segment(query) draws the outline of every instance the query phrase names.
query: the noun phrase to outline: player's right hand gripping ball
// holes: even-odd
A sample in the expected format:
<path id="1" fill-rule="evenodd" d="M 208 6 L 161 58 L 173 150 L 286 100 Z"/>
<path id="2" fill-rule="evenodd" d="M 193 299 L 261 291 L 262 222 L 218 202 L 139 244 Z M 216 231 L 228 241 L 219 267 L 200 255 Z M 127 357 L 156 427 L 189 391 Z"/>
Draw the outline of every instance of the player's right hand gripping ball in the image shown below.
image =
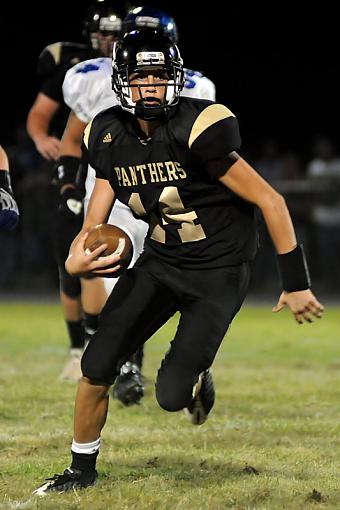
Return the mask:
<path id="1" fill-rule="evenodd" d="M 121 265 L 120 269 L 112 273 L 106 274 L 105 277 L 119 277 L 125 269 L 129 266 L 133 255 L 133 246 L 130 238 L 123 230 L 116 226 L 111 224 L 99 224 L 90 229 L 84 245 L 85 253 L 92 252 L 102 244 L 107 244 L 107 247 L 104 251 L 97 259 L 101 259 L 114 254 L 120 255 L 120 258 L 118 262 L 108 267 L 114 267 L 117 265 Z"/>

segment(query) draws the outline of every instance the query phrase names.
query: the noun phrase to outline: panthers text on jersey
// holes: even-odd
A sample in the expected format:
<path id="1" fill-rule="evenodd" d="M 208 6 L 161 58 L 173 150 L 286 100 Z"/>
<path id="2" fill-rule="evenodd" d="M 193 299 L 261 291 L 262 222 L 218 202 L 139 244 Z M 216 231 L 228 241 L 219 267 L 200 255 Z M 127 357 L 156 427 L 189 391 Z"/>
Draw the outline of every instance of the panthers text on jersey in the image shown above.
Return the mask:
<path id="1" fill-rule="evenodd" d="M 112 59 L 106 57 L 87 60 L 75 65 L 67 71 L 63 85 L 63 90 L 64 100 L 82 122 L 88 123 L 100 111 L 115 105 L 119 103 L 112 89 L 111 81 L 112 67 Z M 198 72 L 187 69 L 185 69 L 185 84 L 181 95 L 188 97 L 203 99 L 215 100 L 215 86 L 212 81 Z"/>
<path id="2" fill-rule="evenodd" d="M 219 267 L 236 264 L 253 259 L 256 253 L 257 237 L 254 207 L 223 186 L 209 171 L 209 162 L 225 158 L 230 152 L 239 149 L 241 143 L 237 120 L 230 110 L 223 105 L 204 100 L 191 99 L 182 97 L 150 139 L 144 139 L 136 118 L 118 106 L 102 111 L 87 127 L 84 134 L 84 144 L 88 149 L 89 162 L 96 171 L 97 177 L 108 180 L 120 201 L 130 207 L 136 216 L 145 220 L 149 225 L 145 246 L 145 250 L 151 250 L 168 263 L 190 268 Z"/>

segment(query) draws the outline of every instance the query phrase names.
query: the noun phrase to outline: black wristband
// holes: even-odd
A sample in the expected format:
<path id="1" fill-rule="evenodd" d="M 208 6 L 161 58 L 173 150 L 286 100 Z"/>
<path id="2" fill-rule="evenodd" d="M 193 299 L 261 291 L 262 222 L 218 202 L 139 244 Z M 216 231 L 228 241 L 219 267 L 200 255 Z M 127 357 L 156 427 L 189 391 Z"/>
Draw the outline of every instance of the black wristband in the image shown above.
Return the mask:
<path id="1" fill-rule="evenodd" d="M 57 186 L 60 188 L 67 184 L 75 184 L 80 163 L 80 158 L 72 156 L 61 156 L 56 163 L 52 177 L 52 184 Z"/>
<path id="2" fill-rule="evenodd" d="M 302 244 L 296 246 L 292 251 L 285 254 L 277 255 L 277 258 L 279 273 L 283 290 L 287 292 L 301 291 L 310 288 L 311 284 L 310 276 L 304 251 Z"/>
<path id="3" fill-rule="evenodd" d="M 4 189 L 13 196 L 13 192 L 11 187 L 11 183 L 9 171 L 1 169 L 0 170 L 0 188 L 2 188 Z"/>

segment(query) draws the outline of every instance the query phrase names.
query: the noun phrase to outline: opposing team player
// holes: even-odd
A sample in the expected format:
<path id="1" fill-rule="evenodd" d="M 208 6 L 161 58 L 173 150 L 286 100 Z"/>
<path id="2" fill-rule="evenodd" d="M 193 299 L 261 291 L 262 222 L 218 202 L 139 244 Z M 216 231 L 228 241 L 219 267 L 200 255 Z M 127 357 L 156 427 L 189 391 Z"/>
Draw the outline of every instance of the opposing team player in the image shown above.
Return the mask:
<path id="1" fill-rule="evenodd" d="M 53 167 L 51 194 L 52 207 L 49 220 L 51 224 L 52 239 L 59 275 L 61 303 L 70 341 L 69 357 L 60 377 L 66 380 L 77 380 L 81 377 L 80 362 L 85 342 L 84 324 L 87 331 L 95 330 L 97 317 L 93 310 L 92 300 L 86 296 L 86 289 L 82 290 L 80 279 L 69 275 L 65 270 L 64 264 L 72 240 L 81 227 L 83 220 L 83 184 L 81 178 L 78 183 L 79 172 L 82 168 L 80 152 L 61 157 L 61 138 L 70 111 L 63 99 L 62 86 L 66 71 L 76 63 L 91 57 L 108 54 L 111 50 L 113 42 L 121 31 L 122 23 L 126 10 L 119 0 L 96 0 L 89 8 L 84 21 L 84 34 L 88 44 L 79 44 L 67 42 L 60 42 L 46 46 L 39 58 L 38 72 L 42 79 L 42 85 L 27 118 L 27 130 L 41 155 L 53 164 L 46 169 L 50 172 Z"/>
<path id="2" fill-rule="evenodd" d="M 13 195 L 11 184 L 8 158 L 5 150 L 0 144 L 0 230 L 11 230 L 15 228 L 19 219 L 19 213 L 17 204 Z"/>
<path id="3" fill-rule="evenodd" d="M 102 312 L 99 327 L 84 353 L 82 360 L 83 377 L 80 382 L 76 399 L 72 463 L 61 475 L 55 475 L 35 491 L 41 495 L 54 491 L 60 492 L 93 485 L 97 479 L 96 462 L 100 446 L 100 436 L 108 411 L 108 392 L 114 368 L 141 346 L 177 311 L 180 315 L 178 328 L 159 370 L 156 383 L 156 396 L 160 406 L 171 413 L 186 408 L 190 415 L 200 408 L 202 424 L 212 409 L 210 368 L 228 328 L 241 306 L 247 292 L 251 263 L 258 247 L 254 205 L 261 209 L 276 250 L 283 288 L 275 312 L 288 305 L 298 323 L 322 317 L 323 307 L 310 290 L 310 280 L 302 247 L 297 242 L 290 215 L 284 200 L 237 152 L 241 144 L 237 119 L 226 106 L 210 101 L 179 97 L 184 81 L 182 61 L 177 46 L 156 31 L 132 31 L 116 46 L 114 54 L 113 85 L 122 106 L 112 107 L 97 115 L 85 130 L 84 141 L 92 167 L 96 170 L 96 181 L 82 230 L 72 244 L 66 267 L 71 274 L 83 275 L 94 272 L 104 275 L 115 271 L 108 266 L 120 257 L 96 261 L 107 245 L 103 245 L 88 256 L 83 249 L 88 228 L 107 219 L 115 198 L 131 208 L 134 214 L 149 224 L 144 250 L 134 267 L 124 272 L 110 295 Z"/>
<path id="4" fill-rule="evenodd" d="M 97 113 L 118 103 L 117 98 L 111 87 L 112 58 L 110 53 L 110 58 L 100 58 L 88 60 L 75 65 L 66 74 L 63 86 L 64 99 L 72 111 L 62 139 L 61 151 L 64 157 L 79 156 L 83 131 L 87 125 Z M 136 29 L 141 30 L 151 29 L 159 31 L 170 38 L 172 42 L 177 43 L 178 35 L 177 27 L 174 19 L 164 11 L 148 7 L 137 7 L 129 11 L 123 22 L 122 32 L 126 33 Z M 120 374 L 113 389 L 113 395 L 126 405 L 139 403 L 144 393 L 143 379 L 141 373 L 143 354 L 142 347 L 122 366 Z M 134 243 L 134 258 L 132 265 L 143 249 L 144 240 L 147 230 L 146 224 L 134 218 L 130 209 L 122 204 L 117 200 L 108 222 L 119 225 L 127 231 Z M 185 68 L 185 84 L 182 92 L 184 96 L 215 100 L 215 86 L 212 81 L 200 73 Z M 91 296 L 97 296 L 97 315 L 107 299 L 101 300 L 103 293 L 99 287 L 100 283 L 90 280 L 84 283 L 87 287 L 97 285 L 97 291 L 92 292 Z M 86 182 L 85 210 L 93 189 L 95 178 L 95 172 L 90 166 Z M 105 279 L 105 285 L 108 295 L 118 279 Z M 111 143 L 109 137 L 105 141 L 106 145 Z"/>

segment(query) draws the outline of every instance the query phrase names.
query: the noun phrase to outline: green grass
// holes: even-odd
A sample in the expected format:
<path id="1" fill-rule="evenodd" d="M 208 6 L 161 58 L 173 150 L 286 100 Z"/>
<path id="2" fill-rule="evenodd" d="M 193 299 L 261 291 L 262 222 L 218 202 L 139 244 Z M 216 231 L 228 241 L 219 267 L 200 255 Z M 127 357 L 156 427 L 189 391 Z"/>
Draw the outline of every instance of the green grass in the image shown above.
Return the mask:
<path id="1" fill-rule="evenodd" d="M 172 319 L 147 345 L 144 371 L 147 378 L 147 394 L 141 406 L 126 409 L 112 399 L 97 468 L 100 476 L 96 486 L 88 490 L 38 499 L 30 494 L 45 478 L 63 470 L 69 463 L 69 450 L 72 437 L 73 409 L 76 386 L 58 381 L 58 375 L 66 358 L 67 338 L 59 306 L 55 304 L 0 304 L 0 386 L 0 509 L 103 510 L 212 510 L 339 509 L 340 427 L 339 423 L 340 377 L 339 308 L 329 306 L 323 319 L 312 325 L 297 325 L 287 310 L 275 315 L 271 313 L 271 306 L 244 306 L 232 325 L 213 366 L 216 385 L 217 401 L 209 419 L 202 427 L 193 427 L 182 413 L 166 413 L 159 408 L 154 398 L 154 382 L 157 369 L 175 329 L 178 320 Z"/>

